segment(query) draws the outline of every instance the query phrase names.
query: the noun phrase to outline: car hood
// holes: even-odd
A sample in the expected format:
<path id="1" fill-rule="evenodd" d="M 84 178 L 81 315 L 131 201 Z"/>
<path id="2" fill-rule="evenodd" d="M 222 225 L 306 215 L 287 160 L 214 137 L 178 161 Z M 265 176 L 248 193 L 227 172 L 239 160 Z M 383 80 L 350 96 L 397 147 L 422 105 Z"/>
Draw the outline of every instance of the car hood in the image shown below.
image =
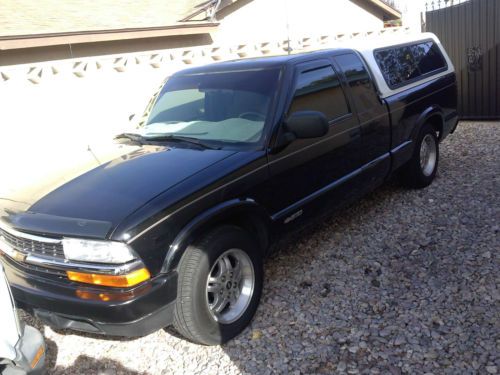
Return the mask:
<path id="1" fill-rule="evenodd" d="M 203 149 L 197 146 L 185 147 L 175 145 L 170 147 L 147 145 L 139 147 L 121 146 L 109 154 L 108 162 L 96 159 L 93 163 L 85 162 L 77 166 L 72 164 L 38 183 L 36 182 L 29 187 L 18 188 L 8 194 L 1 192 L 0 199 L 0 221 L 19 230 L 49 234 L 83 236 L 93 238 L 104 238 L 126 217 L 155 197 L 188 178 L 235 153 L 235 151 Z"/>

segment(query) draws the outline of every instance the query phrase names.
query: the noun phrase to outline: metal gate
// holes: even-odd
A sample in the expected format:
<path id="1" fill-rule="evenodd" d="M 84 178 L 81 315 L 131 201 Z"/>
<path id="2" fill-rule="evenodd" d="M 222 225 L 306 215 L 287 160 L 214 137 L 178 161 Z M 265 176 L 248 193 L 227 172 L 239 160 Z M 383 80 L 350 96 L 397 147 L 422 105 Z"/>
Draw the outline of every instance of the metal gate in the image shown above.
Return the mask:
<path id="1" fill-rule="evenodd" d="M 500 119 L 500 0 L 474 0 L 458 1 L 448 0 L 446 1 L 433 1 L 428 4 L 426 14 L 426 30 L 434 33 L 438 36 L 449 55 L 456 69 L 458 84 L 458 109 L 460 117 L 466 119 Z"/>

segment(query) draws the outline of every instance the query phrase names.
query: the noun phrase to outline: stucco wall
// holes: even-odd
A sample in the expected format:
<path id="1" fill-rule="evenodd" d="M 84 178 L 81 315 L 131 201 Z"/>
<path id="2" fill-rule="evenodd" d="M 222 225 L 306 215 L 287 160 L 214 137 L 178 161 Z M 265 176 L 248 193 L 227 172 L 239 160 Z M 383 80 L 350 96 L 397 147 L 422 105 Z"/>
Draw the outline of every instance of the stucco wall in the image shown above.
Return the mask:
<path id="1" fill-rule="evenodd" d="M 376 8 L 367 9 L 350 0 L 310 0 L 306 1 L 294 0 L 255 0 L 248 2 L 242 1 L 243 5 L 236 11 L 226 15 L 223 10 L 218 17 L 220 24 L 217 32 L 213 34 L 214 43 L 244 43 L 269 39 L 287 39 L 288 33 L 292 39 L 305 35 L 317 36 L 322 35 L 329 35 L 342 32 L 356 32 L 379 29 L 383 27 L 382 16 Z"/>

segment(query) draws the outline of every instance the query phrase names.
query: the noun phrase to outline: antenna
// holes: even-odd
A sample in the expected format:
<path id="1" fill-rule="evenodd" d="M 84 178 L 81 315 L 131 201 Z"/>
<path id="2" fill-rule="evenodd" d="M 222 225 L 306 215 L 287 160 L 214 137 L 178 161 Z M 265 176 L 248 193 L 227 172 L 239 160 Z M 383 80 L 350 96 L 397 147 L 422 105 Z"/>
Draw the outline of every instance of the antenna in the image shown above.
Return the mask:
<path id="1" fill-rule="evenodd" d="M 290 27 L 289 23 L 288 6 L 288 0 L 284 0 L 285 6 L 285 17 L 286 23 L 287 41 L 287 52 L 289 56 L 292 50 L 292 49 L 290 45 Z"/>
<path id="2" fill-rule="evenodd" d="M 97 162 L 99 166 L 100 165 L 102 164 L 95 154 L 91 148 L 91 147 L 92 146 L 88 145 L 87 151 L 91 153 L 91 154 Z"/>

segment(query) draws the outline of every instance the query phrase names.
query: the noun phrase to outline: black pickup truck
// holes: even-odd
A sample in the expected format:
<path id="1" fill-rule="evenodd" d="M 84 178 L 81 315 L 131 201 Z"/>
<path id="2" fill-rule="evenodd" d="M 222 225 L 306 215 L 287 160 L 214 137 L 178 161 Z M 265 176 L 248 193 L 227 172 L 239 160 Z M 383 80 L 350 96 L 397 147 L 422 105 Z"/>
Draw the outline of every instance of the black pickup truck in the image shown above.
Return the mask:
<path id="1" fill-rule="evenodd" d="M 146 121 L 133 132 L 117 135 L 121 154 L 113 159 L 55 180 L 55 184 L 0 199 L 0 252 L 16 303 L 54 327 L 122 336 L 139 336 L 169 326 L 191 341 L 209 345 L 223 343 L 244 330 L 256 311 L 263 285 L 262 263 L 271 243 L 283 233 L 296 228 L 318 216 L 328 214 L 371 191 L 397 172 L 408 186 L 421 189 L 431 183 L 438 167 L 439 144 L 457 125 L 456 98 L 457 89 L 454 68 L 438 40 L 430 33 L 398 42 L 384 42 L 365 49 L 334 49 L 302 54 L 224 62 L 177 72 L 167 80 L 147 111 Z"/>

